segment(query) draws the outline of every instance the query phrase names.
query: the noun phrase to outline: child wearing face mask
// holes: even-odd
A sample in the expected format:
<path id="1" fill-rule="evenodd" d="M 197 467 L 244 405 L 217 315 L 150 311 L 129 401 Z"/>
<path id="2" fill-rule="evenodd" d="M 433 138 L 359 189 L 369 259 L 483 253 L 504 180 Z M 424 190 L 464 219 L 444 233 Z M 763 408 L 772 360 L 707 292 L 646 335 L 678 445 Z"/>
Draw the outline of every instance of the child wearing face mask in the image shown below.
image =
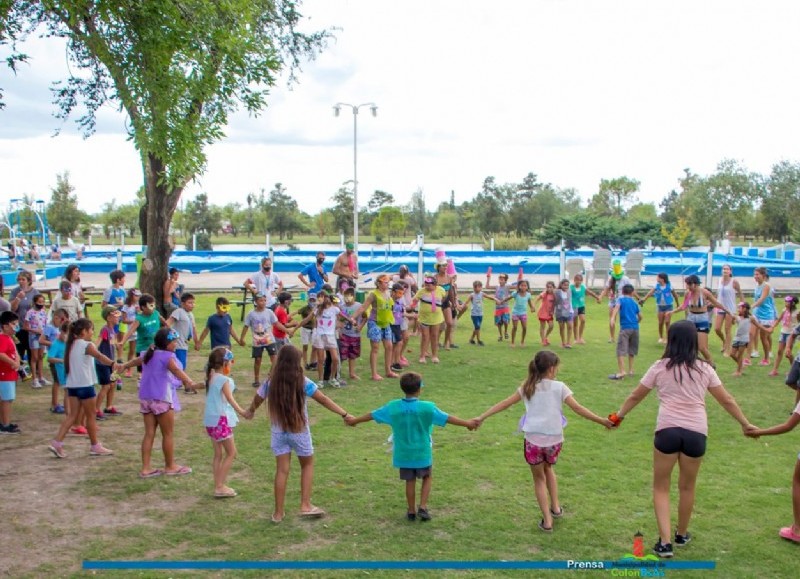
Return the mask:
<path id="1" fill-rule="evenodd" d="M 17 313 L 6 311 L 0 314 L 0 434 L 19 434 L 20 430 L 17 425 L 10 422 L 11 414 L 11 405 L 15 399 L 16 385 L 20 364 L 18 352 L 13 337 L 19 329 Z"/>
<path id="2" fill-rule="evenodd" d="M 210 332 L 211 346 L 212 350 L 221 346 L 231 349 L 231 338 L 240 345 L 244 347 L 244 342 L 237 334 L 233 327 L 232 317 L 229 314 L 230 304 L 228 299 L 222 296 L 217 298 L 215 305 L 216 309 L 216 313 L 211 315 L 207 320 L 206 325 L 194 349 L 198 350 L 206 337 Z"/>
<path id="3" fill-rule="evenodd" d="M 42 352 L 43 352 L 40 340 L 43 331 L 47 323 L 47 313 L 45 309 L 45 299 L 43 294 L 37 294 L 33 299 L 33 307 L 26 312 L 23 328 L 28 332 L 28 339 L 30 351 L 30 360 L 31 374 L 33 378 L 32 387 L 38 389 L 43 387 L 52 385 L 52 382 L 45 379 L 43 375 Z"/>
<path id="4" fill-rule="evenodd" d="M 155 299 L 152 295 L 144 293 L 139 297 L 139 311 L 136 315 L 135 320 L 128 326 L 128 330 L 122 341 L 124 344 L 134 332 L 136 336 L 136 347 L 135 349 L 137 358 L 142 353 L 147 351 L 154 342 L 155 335 L 162 326 L 166 326 L 166 322 L 156 309 L 156 304 Z M 141 373 L 141 366 L 137 366 L 139 373 Z"/>

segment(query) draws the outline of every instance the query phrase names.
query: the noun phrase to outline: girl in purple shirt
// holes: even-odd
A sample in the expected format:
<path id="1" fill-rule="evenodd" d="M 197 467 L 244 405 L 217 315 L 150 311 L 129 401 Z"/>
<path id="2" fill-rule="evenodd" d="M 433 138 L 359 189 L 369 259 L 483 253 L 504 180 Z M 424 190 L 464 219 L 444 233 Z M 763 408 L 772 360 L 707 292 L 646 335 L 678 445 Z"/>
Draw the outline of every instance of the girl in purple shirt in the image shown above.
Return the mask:
<path id="1" fill-rule="evenodd" d="M 142 375 L 139 389 L 140 411 L 144 421 L 145 431 L 142 443 L 142 468 L 139 474 L 140 478 L 151 478 L 164 474 L 169 476 L 189 474 L 193 471 L 190 467 L 178 465 L 174 459 L 174 414 L 173 391 L 169 378 L 170 374 L 174 375 L 188 388 L 198 388 L 203 384 L 194 382 L 182 370 L 175 355 L 175 350 L 179 336 L 175 329 L 163 328 L 156 333 L 153 345 L 140 356 L 125 363 L 121 368 L 126 369 L 133 366 L 142 366 Z M 157 428 L 161 430 L 165 467 L 157 469 L 151 468 L 151 456 Z"/>

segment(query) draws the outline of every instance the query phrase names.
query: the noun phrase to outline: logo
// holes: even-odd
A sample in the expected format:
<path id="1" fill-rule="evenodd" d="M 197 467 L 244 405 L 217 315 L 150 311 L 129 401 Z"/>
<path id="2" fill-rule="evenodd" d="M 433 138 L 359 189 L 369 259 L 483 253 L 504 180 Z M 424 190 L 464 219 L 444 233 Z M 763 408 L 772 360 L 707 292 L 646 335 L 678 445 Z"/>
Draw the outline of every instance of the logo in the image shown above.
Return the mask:
<path id="1" fill-rule="evenodd" d="M 632 553 L 628 553 L 622 556 L 620 560 L 616 562 L 611 570 L 612 576 L 621 577 L 665 577 L 665 563 L 655 555 L 651 553 L 645 554 L 644 538 L 639 530 L 633 537 Z"/>

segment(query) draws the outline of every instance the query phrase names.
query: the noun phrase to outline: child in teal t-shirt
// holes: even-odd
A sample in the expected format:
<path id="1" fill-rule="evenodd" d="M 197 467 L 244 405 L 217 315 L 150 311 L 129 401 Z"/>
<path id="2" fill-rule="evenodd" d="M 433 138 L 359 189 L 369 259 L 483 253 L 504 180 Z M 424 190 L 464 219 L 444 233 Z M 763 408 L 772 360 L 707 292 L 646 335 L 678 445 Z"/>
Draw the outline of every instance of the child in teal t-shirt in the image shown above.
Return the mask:
<path id="1" fill-rule="evenodd" d="M 475 420 L 467 421 L 443 412 L 432 402 L 419 400 L 419 395 L 423 385 L 421 375 L 409 371 L 401 376 L 400 385 L 406 397 L 394 400 L 374 411 L 357 418 L 344 418 L 350 427 L 372 420 L 382 424 L 389 424 L 392 429 L 394 447 L 393 452 L 393 465 L 400 469 L 400 479 L 406 481 L 407 519 L 413 521 L 418 517 L 423 521 L 429 521 L 431 517 L 427 509 L 427 504 L 432 482 L 432 444 L 431 433 L 434 425 L 442 427 L 449 423 L 475 430 L 478 425 Z M 416 478 L 422 478 L 419 507 L 416 508 Z"/>

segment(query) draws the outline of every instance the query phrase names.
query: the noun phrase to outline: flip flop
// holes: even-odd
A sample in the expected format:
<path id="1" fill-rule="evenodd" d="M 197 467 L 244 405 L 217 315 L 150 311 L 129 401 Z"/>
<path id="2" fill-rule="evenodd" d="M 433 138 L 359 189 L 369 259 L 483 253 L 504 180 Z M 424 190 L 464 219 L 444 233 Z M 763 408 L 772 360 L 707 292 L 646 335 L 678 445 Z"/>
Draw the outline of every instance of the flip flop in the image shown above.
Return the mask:
<path id="1" fill-rule="evenodd" d="M 141 472 L 139 474 L 139 478 L 145 479 L 150 478 L 161 476 L 165 472 L 161 469 L 155 469 L 145 473 Z"/>
<path id="2" fill-rule="evenodd" d="M 282 523 L 284 516 L 278 517 L 274 514 L 272 514 L 271 517 L 271 522 L 277 524 Z"/>
<path id="3" fill-rule="evenodd" d="M 214 497 L 219 499 L 236 497 L 238 493 L 233 489 L 228 490 L 230 491 L 216 492 L 214 493 Z"/>
<path id="4" fill-rule="evenodd" d="M 187 466 L 181 466 L 175 471 L 164 471 L 165 476 L 177 476 L 191 474 L 192 472 L 192 468 Z"/>
<path id="5" fill-rule="evenodd" d="M 326 514 L 324 510 L 318 507 L 314 506 L 311 510 L 307 511 L 301 511 L 300 514 L 301 517 L 310 518 L 320 518 Z"/>
<path id="6" fill-rule="evenodd" d="M 794 526 L 790 526 L 779 529 L 779 536 L 785 539 L 796 543 L 800 543 L 800 533 L 796 533 Z"/>
<path id="7" fill-rule="evenodd" d="M 544 518 L 539 522 L 538 526 L 540 530 L 546 533 L 552 533 L 553 531 L 553 526 L 549 527 L 545 526 Z"/>

